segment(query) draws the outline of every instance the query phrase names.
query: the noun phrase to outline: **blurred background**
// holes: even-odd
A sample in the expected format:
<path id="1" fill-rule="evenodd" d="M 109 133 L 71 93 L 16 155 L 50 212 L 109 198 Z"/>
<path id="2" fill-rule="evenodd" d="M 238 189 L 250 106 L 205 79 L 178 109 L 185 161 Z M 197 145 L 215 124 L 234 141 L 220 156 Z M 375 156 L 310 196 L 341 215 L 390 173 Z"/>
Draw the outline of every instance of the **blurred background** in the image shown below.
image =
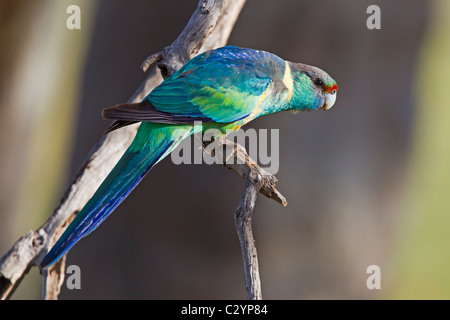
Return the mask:
<path id="1" fill-rule="evenodd" d="M 340 88 L 336 105 L 331 111 L 299 114 L 284 113 L 258 119 L 246 127 L 280 130 L 280 150 L 279 189 L 288 199 L 286 208 L 260 195 L 255 208 L 254 231 L 259 257 L 263 294 L 265 299 L 450 299 L 450 201 L 450 110 L 447 103 L 450 68 L 450 2 L 446 0 L 359 0 L 278 0 L 248 0 L 229 40 L 229 44 L 270 51 L 288 60 L 315 65 L 329 72 L 337 81 Z M 19 237 L 43 224 L 55 207 L 88 153 L 110 124 L 101 117 L 102 108 L 127 101 L 144 78 L 139 66 L 146 57 L 171 44 L 183 29 L 198 4 L 198 0 L 40 0 L 2 0 L 0 4 L 0 175 L 0 255 L 4 254 Z M 81 290 L 62 289 L 61 299 L 246 299 L 241 255 L 233 218 L 243 190 L 243 180 L 221 166 L 195 165 L 174 165 L 168 158 L 157 166 L 102 226 L 70 251 L 67 262 L 81 267 Z M 15 293 L 14 299 L 39 299 L 41 290 L 40 275 L 34 267 Z M 68 30 L 66 9 L 71 3 L 81 7 L 81 30 Z M 381 30 L 369 30 L 366 26 L 368 5 L 381 7 Z M 366 284 L 370 264 L 381 267 L 381 290 L 369 290 Z"/>

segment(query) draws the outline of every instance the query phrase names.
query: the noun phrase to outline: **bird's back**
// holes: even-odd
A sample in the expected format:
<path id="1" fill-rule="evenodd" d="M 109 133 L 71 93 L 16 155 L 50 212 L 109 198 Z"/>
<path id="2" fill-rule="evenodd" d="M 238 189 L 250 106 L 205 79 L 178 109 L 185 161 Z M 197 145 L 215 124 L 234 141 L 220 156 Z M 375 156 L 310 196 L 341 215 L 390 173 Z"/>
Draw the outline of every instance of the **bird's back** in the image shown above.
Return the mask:
<path id="1" fill-rule="evenodd" d="M 177 115 L 188 115 L 194 117 L 203 117 L 219 122 L 233 122 L 247 117 L 254 112 L 255 108 L 264 109 L 264 104 L 274 105 L 277 94 L 286 89 L 282 82 L 283 77 L 286 67 L 286 62 L 277 56 L 268 52 L 231 46 L 227 46 L 215 50 L 206 52 L 192 59 L 173 75 L 156 88 L 149 94 L 148 99 L 158 110 Z"/>

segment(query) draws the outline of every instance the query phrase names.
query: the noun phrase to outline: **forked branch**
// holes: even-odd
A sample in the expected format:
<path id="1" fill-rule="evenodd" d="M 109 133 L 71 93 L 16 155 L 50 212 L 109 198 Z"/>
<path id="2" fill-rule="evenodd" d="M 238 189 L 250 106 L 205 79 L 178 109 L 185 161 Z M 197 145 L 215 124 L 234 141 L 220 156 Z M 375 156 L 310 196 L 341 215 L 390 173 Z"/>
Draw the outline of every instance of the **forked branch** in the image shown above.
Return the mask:
<path id="1" fill-rule="evenodd" d="M 31 267 L 38 266 L 49 249 L 73 218 L 84 206 L 97 189 L 131 143 L 136 133 L 139 124 L 134 124 L 109 133 L 103 136 L 91 151 L 74 180 L 68 187 L 58 206 L 42 227 L 35 231 L 31 231 L 17 241 L 13 246 L 0 260 L 0 298 L 5 299 L 9 298 Z M 178 38 L 168 47 L 156 54 L 149 56 L 141 67 L 145 70 L 149 69 L 148 76 L 129 100 L 129 103 L 141 101 L 150 91 L 162 82 L 163 78 L 171 75 L 190 59 L 199 53 L 225 45 L 233 27 L 246 0 L 200 0 L 196 10 L 185 28 Z M 243 164 L 225 165 L 246 179 L 246 190 L 239 206 L 236 219 L 240 221 L 241 211 L 244 217 L 245 233 L 251 232 L 251 218 L 245 208 L 253 208 L 258 191 L 281 204 L 286 205 L 286 200 L 275 187 L 277 181 L 275 177 L 267 174 L 257 166 L 244 161 Z M 64 267 L 65 261 L 61 259 L 61 263 L 57 264 L 43 274 L 43 299 L 57 299 L 64 277 Z M 245 160 L 247 156 L 244 148 L 239 146 L 235 156 Z M 258 183 L 254 183 L 254 175 L 266 177 Z M 249 266 L 253 270 L 256 265 L 250 260 Z M 257 292 L 248 298 L 260 297 Z"/>

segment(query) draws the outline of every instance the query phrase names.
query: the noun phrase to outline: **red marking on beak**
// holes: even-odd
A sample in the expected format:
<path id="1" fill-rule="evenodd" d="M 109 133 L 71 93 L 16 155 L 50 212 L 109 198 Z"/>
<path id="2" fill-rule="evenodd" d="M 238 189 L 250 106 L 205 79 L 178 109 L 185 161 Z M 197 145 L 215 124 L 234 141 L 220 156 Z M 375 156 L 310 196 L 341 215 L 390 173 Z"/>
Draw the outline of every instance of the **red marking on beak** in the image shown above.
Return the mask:
<path id="1" fill-rule="evenodd" d="M 337 84 L 333 85 L 332 87 L 328 87 L 326 88 L 326 92 L 329 93 L 333 92 L 335 89 L 337 93 L 338 89 L 338 88 Z"/>

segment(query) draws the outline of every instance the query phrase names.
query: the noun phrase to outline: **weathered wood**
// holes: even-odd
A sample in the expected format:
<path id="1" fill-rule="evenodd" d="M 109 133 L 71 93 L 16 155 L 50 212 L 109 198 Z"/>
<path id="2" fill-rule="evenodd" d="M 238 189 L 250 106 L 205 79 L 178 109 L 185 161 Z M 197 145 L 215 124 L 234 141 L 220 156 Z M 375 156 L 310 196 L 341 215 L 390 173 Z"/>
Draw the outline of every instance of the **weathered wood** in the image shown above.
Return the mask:
<path id="1" fill-rule="evenodd" d="M 0 298 L 5 299 L 9 298 L 24 276 L 32 266 L 38 266 L 48 251 L 68 225 L 69 221 L 80 211 L 91 197 L 131 143 L 140 124 L 134 124 L 109 133 L 103 136 L 90 152 L 75 179 L 67 189 L 57 208 L 41 228 L 34 232 L 30 231 L 27 235 L 18 240 L 10 250 L 0 259 Z M 171 46 L 165 48 L 161 52 L 151 55 L 144 61 L 142 68 L 149 71 L 147 78 L 139 87 L 130 99 L 129 103 L 141 101 L 150 91 L 162 82 L 163 78 L 171 75 L 190 59 L 199 53 L 225 45 L 233 27 L 246 0 L 200 0 L 196 10 L 184 30 Z M 285 206 L 287 201 L 275 187 L 278 180 L 258 166 L 248 161 L 242 161 L 232 165 L 224 164 L 242 177 L 246 179 L 246 190 L 250 190 L 251 198 L 247 197 L 245 192 L 242 200 L 244 204 L 253 202 L 252 209 L 256 198 L 255 192 L 260 192 Z M 64 269 L 65 261 L 63 260 L 52 269 L 43 272 L 43 299 L 57 299 L 64 277 Z M 249 177 L 255 174 L 266 177 L 258 184 L 248 185 Z M 235 156 L 241 159 L 249 159 L 244 147 L 238 146 Z M 258 267 L 250 259 L 251 268 Z M 245 229 L 247 233 L 251 231 L 251 218 L 250 227 Z M 256 292 L 255 297 L 261 297 Z"/>
<path id="2" fill-rule="evenodd" d="M 268 198 L 273 200 L 284 206 L 287 206 L 287 200 L 276 188 L 276 184 L 278 183 L 278 179 L 273 175 L 269 173 L 258 165 L 256 161 L 249 156 L 245 148 L 239 144 L 226 139 L 226 137 L 222 137 L 214 140 L 213 142 L 208 143 L 202 142 L 204 147 L 204 152 L 213 157 L 214 157 L 216 163 L 221 163 L 226 167 L 233 171 L 245 180 L 249 175 L 252 172 L 264 177 L 259 192 Z"/>
<path id="3" fill-rule="evenodd" d="M 13 246 L 2 258 L 0 261 L 0 298 L 3 300 L 8 299 L 14 292 L 16 288 L 20 283 L 23 278 L 28 272 L 32 265 L 32 261 L 39 253 L 42 250 L 44 242 L 44 236 L 38 232 L 29 231 L 26 235 L 20 238 Z"/>
<path id="4" fill-rule="evenodd" d="M 135 124 L 104 135 L 91 151 L 74 180 L 67 189 L 60 203 L 51 216 L 42 227 L 35 232 L 30 232 L 14 244 L 13 248 L 6 253 L 0 261 L 0 298 L 5 299 L 10 296 L 30 267 L 39 265 L 45 255 L 55 240 L 55 233 L 73 214 L 81 210 L 114 166 L 131 143 L 140 124 Z M 164 49 L 158 65 L 162 71 L 166 70 L 170 73 L 176 70 L 201 50 L 204 51 L 225 45 L 234 24 L 246 0 L 200 0 L 195 12 L 180 36 L 170 47 Z M 128 102 L 136 102 L 141 100 L 155 87 L 163 80 L 157 69 L 153 67 L 146 79 L 139 87 Z M 44 275 L 44 288 L 58 286 L 48 284 L 46 282 L 59 277 L 48 277 Z"/>
<path id="5" fill-rule="evenodd" d="M 243 258 L 245 278 L 248 300 L 262 300 L 262 296 L 261 283 L 259 273 L 259 268 L 256 248 L 252 230 L 252 216 L 257 196 L 263 184 L 263 177 L 255 170 L 250 170 L 246 176 L 244 192 L 235 214 L 235 224 L 239 239 Z"/>
<path id="6" fill-rule="evenodd" d="M 278 181 L 275 176 L 267 172 L 258 165 L 255 160 L 250 157 L 244 147 L 228 140 L 224 137 L 215 139 L 213 142 L 207 143 L 203 142 L 204 152 L 213 157 L 215 161 L 224 165 L 235 172 L 245 180 L 245 184 L 244 191 L 237 209 L 235 213 L 235 226 L 239 238 L 243 260 L 245 280 L 248 300 L 262 300 L 262 294 L 257 253 L 252 230 L 252 216 L 258 193 L 260 193 L 284 206 L 288 205 L 285 197 L 275 188 Z"/>
<path id="7" fill-rule="evenodd" d="M 41 272 L 43 276 L 42 300 L 57 300 L 59 295 L 65 278 L 66 260 L 66 254 L 61 259 L 52 266 L 45 270 L 42 270 Z M 59 228 L 57 228 L 51 238 L 51 246 L 53 246 L 73 220 L 74 220 L 78 212 L 78 211 L 70 216 Z"/>

